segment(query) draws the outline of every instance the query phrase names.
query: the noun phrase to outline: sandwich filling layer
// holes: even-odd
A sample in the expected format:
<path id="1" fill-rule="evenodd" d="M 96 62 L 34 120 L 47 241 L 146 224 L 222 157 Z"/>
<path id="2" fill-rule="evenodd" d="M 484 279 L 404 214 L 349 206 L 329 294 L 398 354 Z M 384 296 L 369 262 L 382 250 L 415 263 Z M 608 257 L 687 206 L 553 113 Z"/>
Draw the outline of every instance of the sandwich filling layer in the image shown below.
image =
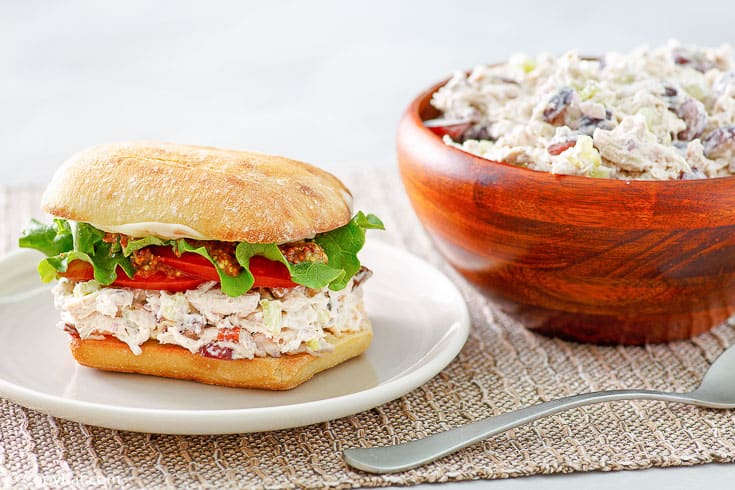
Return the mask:
<path id="1" fill-rule="evenodd" d="M 225 295 L 216 282 L 205 282 L 195 289 L 173 293 L 165 291 L 118 287 L 103 287 L 95 281 L 74 281 L 62 278 L 53 289 L 55 304 L 61 315 L 60 327 L 83 339 L 98 339 L 111 336 L 127 344 L 134 353 L 141 354 L 141 344 L 152 338 L 160 343 L 179 345 L 193 353 L 220 359 L 244 359 L 302 353 L 318 354 L 331 351 L 334 347 L 325 340 L 326 335 L 363 330 L 369 325 L 362 298 L 362 283 L 372 273 L 363 267 L 342 290 L 335 291 L 328 288 L 312 289 L 302 286 L 290 288 L 256 288 L 235 298 Z"/>

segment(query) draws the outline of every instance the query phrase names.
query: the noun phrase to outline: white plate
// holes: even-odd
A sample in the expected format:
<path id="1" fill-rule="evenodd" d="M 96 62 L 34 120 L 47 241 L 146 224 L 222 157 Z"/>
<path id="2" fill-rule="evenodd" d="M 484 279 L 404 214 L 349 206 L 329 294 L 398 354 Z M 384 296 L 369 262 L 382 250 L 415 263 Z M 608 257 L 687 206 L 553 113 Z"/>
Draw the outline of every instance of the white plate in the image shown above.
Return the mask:
<path id="1" fill-rule="evenodd" d="M 388 402 L 420 386 L 444 368 L 458 353 L 466 341 L 470 324 L 467 308 L 459 292 L 448 278 L 425 262 L 402 250 L 373 241 L 361 253 L 361 260 L 376 273 L 365 285 L 365 299 L 374 330 L 374 340 L 364 355 L 320 374 L 298 388 L 283 392 L 235 389 L 140 375 L 103 372 L 77 365 L 69 352 L 67 334 L 55 327 L 58 319 L 48 287 L 39 288 L 35 267 L 41 255 L 32 251 L 19 251 L 0 260 L 0 394 L 24 406 L 66 419 L 115 429 L 172 434 L 211 434 L 252 432 L 290 428 L 347 416 Z"/>

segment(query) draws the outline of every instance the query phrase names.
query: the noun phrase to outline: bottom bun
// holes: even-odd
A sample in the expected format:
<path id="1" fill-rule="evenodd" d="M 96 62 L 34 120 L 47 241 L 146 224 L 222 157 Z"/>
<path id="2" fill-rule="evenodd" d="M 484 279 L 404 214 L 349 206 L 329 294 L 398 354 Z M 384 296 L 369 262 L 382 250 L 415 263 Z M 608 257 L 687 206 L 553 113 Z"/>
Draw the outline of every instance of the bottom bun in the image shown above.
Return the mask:
<path id="1" fill-rule="evenodd" d="M 250 359 L 222 360 L 195 354 L 179 346 L 168 344 L 161 344 L 154 340 L 150 340 L 141 345 L 142 353 L 135 355 L 126 344 L 112 337 L 101 340 L 72 338 L 71 350 L 74 357 L 81 365 L 109 371 L 135 373 L 190 380 L 209 384 L 232 387 L 277 390 L 291 389 L 310 379 L 317 373 L 335 366 L 364 352 L 372 340 L 372 331 L 369 326 L 361 331 L 343 333 L 337 336 L 328 334 L 325 339 L 335 347 L 333 351 L 317 355 L 304 353 L 279 357 L 262 357 Z"/>

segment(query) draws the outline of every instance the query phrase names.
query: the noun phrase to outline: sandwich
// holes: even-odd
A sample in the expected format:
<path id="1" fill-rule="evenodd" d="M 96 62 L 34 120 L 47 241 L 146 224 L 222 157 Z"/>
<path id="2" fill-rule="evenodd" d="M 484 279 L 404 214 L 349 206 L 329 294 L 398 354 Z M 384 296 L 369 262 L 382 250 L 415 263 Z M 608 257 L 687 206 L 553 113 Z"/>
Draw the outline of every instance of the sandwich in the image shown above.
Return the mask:
<path id="1" fill-rule="evenodd" d="M 312 165 L 281 157 L 249 152 L 155 142 L 135 142 L 96 146 L 71 157 L 56 172 L 42 198 L 42 209 L 55 217 L 49 224 L 33 220 L 19 240 L 19 245 L 45 253 L 37 269 L 43 282 L 58 281 L 52 290 L 62 329 L 69 333 L 72 356 L 82 365 L 108 371 L 138 373 L 233 387 L 281 390 L 296 387 L 317 373 L 364 353 L 372 340 L 372 331 L 362 298 L 362 286 L 372 273 L 356 257 L 365 242 L 366 229 L 383 229 L 383 224 L 375 215 L 352 212 L 352 195 L 336 177 Z"/>

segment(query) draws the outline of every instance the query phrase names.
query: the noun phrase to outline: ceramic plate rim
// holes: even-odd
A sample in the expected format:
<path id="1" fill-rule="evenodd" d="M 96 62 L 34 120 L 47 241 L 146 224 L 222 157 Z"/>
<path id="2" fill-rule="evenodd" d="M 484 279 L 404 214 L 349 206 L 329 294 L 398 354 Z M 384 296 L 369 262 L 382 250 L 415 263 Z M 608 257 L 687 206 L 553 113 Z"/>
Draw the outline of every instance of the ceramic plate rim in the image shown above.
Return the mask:
<path id="1" fill-rule="evenodd" d="M 110 405 L 102 403 L 71 399 L 38 391 L 6 380 L 0 372 L 0 395 L 25 407 L 65 419 L 114 429 L 172 434 L 219 434 L 255 432 L 293 428 L 343 417 L 370 409 L 395 399 L 419 387 L 440 372 L 459 354 L 469 335 L 470 317 L 466 303 L 456 286 L 445 274 L 429 263 L 405 250 L 376 240 L 369 246 L 380 250 L 375 253 L 401 255 L 419 263 L 442 277 L 452 291 L 452 302 L 457 308 L 459 315 L 455 322 L 447 327 L 442 339 L 454 330 L 459 329 L 453 342 L 443 347 L 435 358 L 422 362 L 423 358 L 398 376 L 365 390 L 317 400 L 265 407 L 205 409 L 148 408 Z M 289 424 L 261 424 L 263 428 L 243 430 L 213 430 L 155 431 L 137 430 L 124 423 L 114 424 L 99 423 L 99 417 L 121 415 L 148 416 L 149 422 L 132 426 L 153 426 L 156 420 L 163 420 L 173 416 L 185 417 L 189 419 L 206 420 L 213 418 L 228 420 L 234 418 L 247 417 L 250 421 L 264 419 L 299 410 L 319 413 L 314 417 L 302 417 L 307 423 Z M 0 266 L 23 259 L 28 251 L 16 250 L 0 257 Z M 437 348 L 438 343 L 434 343 L 423 355 Z"/>

